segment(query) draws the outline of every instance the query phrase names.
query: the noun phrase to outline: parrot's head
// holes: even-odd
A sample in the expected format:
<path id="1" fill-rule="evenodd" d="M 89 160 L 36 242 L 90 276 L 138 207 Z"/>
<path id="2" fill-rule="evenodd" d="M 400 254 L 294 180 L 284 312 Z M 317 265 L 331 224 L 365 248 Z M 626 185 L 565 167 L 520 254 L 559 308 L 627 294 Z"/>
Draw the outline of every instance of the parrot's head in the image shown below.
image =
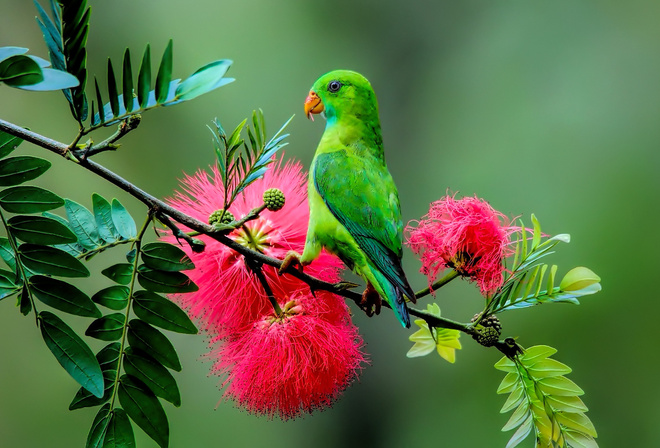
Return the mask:
<path id="1" fill-rule="evenodd" d="M 313 114 L 319 114 L 323 112 L 326 118 L 331 123 L 344 116 L 352 116 L 362 120 L 378 120 L 378 107 L 375 94 L 368 80 L 357 72 L 346 70 L 334 70 L 320 77 L 313 85 L 304 103 L 305 115 L 313 121 Z"/>

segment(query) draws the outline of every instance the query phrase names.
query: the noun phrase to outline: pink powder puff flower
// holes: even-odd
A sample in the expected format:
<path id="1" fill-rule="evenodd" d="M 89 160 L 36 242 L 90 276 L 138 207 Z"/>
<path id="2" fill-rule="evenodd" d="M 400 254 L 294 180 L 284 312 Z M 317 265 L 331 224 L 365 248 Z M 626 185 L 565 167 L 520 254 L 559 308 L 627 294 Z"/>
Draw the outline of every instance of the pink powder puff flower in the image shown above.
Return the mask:
<path id="1" fill-rule="evenodd" d="M 244 257 L 226 246 L 206 236 L 199 236 L 207 245 L 202 253 L 194 253 L 187 247 L 183 247 L 197 268 L 186 273 L 199 287 L 198 292 L 181 295 L 175 298 L 191 317 L 199 322 L 202 329 L 210 334 L 213 342 L 232 335 L 252 326 L 256 317 L 272 312 L 272 308 L 261 285 L 246 265 Z M 309 213 L 306 190 L 307 177 L 299 162 L 284 162 L 282 157 L 271 165 L 263 177 L 257 180 L 240 193 L 228 210 L 238 219 L 262 204 L 264 191 L 273 187 L 279 188 L 287 200 L 281 210 L 274 212 L 264 210 L 257 219 L 247 222 L 244 229 L 234 230 L 229 237 L 267 255 L 281 259 L 291 250 L 301 253 L 304 247 Z M 209 172 L 201 170 L 191 176 L 186 176 L 181 182 L 181 191 L 176 192 L 168 201 L 170 205 L 191 216 L 205 222 L 213 212 L 223 207 L 224 195 L 223 183 L 216 165 Z M 276 297 L 287 296 L 292 292 L 308 286 L 291 275 L 280 276 L 274 267 L 263 266 L 263 271 Z M 305 268 L 306 273 L 331 282 L 338 281 L 341 261 L 323 252 L 317 260 Z"/>
<path id="2" fill-rule="evenodd" d="M 361 350 L 362 342 L 355 327 L 351 324 L 347 306 L 339 296 L 319 290 L 315 297 L 308 293 L 299 292 L 292 295 L 287 304 L 281 303 L 285 315 L 278 318 L 272 311 L 261 314 L 251 328 L 237 337 L 224 341 L 211 356 L 217 359 L 212 371 L 220 375 L 226 375 L 224 397 L 234 400 L 238 405 L 253 413 L 271 418 L 278 416 L 283 420 L 297 417 L 301 414 L 331 406 L 341 393 L 358 375 L 361 363 L 365 361 Z"/>
<path id="3" fill-rule="evenodd" d="M 467 197 L 457 200 L 454 195 L 448 195 L 430 205 L 429 213 L 414 227 L 409 224 L 406 228 L 407 238 L 406 244 L 421 258 L 422 264 L 421 272 L 428 276 L 429 284 L 433 283 L 442 269 L 453 268 L 461 275 L 469 278 L 477 283 L 483 295 L 487 296 L 495 292 L 503 284 L 503 260 L 513 252 L 510 246 L 510 235 L 521 228 L 510 225 L 510 220 L 500 212 L 492 208 L 487 202 L 476 197 Z"/>

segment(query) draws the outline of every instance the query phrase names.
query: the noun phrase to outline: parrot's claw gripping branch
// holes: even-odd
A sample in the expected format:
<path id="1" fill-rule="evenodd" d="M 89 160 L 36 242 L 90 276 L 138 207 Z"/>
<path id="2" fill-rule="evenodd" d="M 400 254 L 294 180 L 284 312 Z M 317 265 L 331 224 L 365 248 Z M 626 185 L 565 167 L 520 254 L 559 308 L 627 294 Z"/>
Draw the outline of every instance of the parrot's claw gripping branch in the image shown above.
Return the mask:
<path id="1" fill-rule="evenodd" d="M 278 270 L 279 275 L 283 275 L 285 273 L 291 271 L 291 268 L 299 267 L 301 273 L 303 269 L 303 265 L 300 259 L 301 255 L 294 251 L 289 251 L 283 260 Z"/>
<path id="2" fill-rule="evenodd" d="M 366 313 L 368 317 L 372 317 L 374 314 L 379 315 L 382 307 L 383 302 L 381 297 L 369 281 L 365 290 L 362 294 L 361 299 L 359 305 L 362 310 Z"/>

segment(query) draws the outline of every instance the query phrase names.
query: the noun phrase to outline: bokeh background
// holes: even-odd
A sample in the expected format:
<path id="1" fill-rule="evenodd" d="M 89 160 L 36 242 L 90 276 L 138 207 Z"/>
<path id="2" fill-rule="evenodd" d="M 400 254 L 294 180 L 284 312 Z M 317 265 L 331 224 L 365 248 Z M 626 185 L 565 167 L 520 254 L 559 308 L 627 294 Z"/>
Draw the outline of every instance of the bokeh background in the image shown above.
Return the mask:
<path id="1" fill-rule="evenodd" d="M 131 47 L 135 66 L 147 42 L 158 60 L 169 38 L 174 38 L 174 75 L 182 78 L 212 59 L 231 58 L 236 62 L 229 73 L 238 81 L 194 101 L 144 114 L 141 127 L 123 140 L 119 152 L 99 155 L 97 160 L 158 197 L 168 197 L 177 187 L 177 178 L 214 162 L 207 125 L 215 116 L 230 129 L 257 107 L 264 110 L 271 133 L 294 113 L 286 155 L 308 166 L 324 125 L 306 121 L 301 104 L 316 77 L 334 68 L 350 68 L 366 74 L 378 94 L 388 163 L 399 189 L 405 221 L 425 215 L 429 203 L 449 190 L 482 197 L 509 216 L 536 214 L 548 234 L 570 233 L 573 240 L 550 259 L 564 272 L 576 265 L 586 265 L 602 276 L 603 292 L 584 298 L 582 306 L 550 305 L 503 314 L 504 331 L 525 346 L 548 344 L 560 350 L 555 357 L 575 369 L 570 377 L 586 390 L 584 398 L 603 447 L 660 447 L 657 425 L 660 398 L 658 342 L 658 221 L 660 217 L 660 35 L 658 2 L 601 0 L 538 2 L 514 1 L 360 1 L 246 0 L 239 2 L 198 0 L 194 2 L 116 0 L 109 2 L 91 0 L 92 15 L 88 46 L 89 71 L 104 80 L 107 56 L 119 65 L 125 47 Z M 165 404 L 171 427 L 171 447 L 406 447 L 410 446 L 503 447 L 511 434 L 499 432 L 509 416 L 498 413 L 505 398 L 494 393 L 503 375 L 492 366 L 501 356 L 465 338 L 454 366 L 435 356 L 409 360 L 404 355 L 412 343 L 389 312 L 371 320 L 358 313 L 356 318 L 372 362 L 332 409 L 286 423 L 252 416 L 221 400 L 218 378 L 208 376 L 209 363 L 199 361 L 208 346 L 203 336 L 172 336 L 185 368 L 177 377 L 184 402 L 179 409 Z M 96 410 L 66 410 L 77 387 L 46 349 L 32 316 L 22 317 L 11 299 L 0 302 L 0 447 L 82 447 Z M 62 94 L 25 92 L 0 86 L 0 117 L 64 142 L 72 141 L 77 129 Z M 138 203 L 92 175 L 25 143 L 20 151 L 50 158 L 56 164 L 40 184 L 89 206 L 92 192 L 120 199 L 139 217 L 144 211 Z M 0 45 L 29 46 L 31 54 L 47 57 L 31 1 L 0 0 Z M 437 295 L 445 316 L 467 322 L 483 303 L 473 285 L 456 282 Z M 416 259 L 407 251 L 404 265 L 415 288 L 426 286 Z M 138 447 L 157 446 L 137 428 Z M 91 269 L 109 265 L 113 254 L 106 254 Z M 88 292 L 106 285 L 99 277 Z M 82 330 L 84 321 L 68 320 Z"/>

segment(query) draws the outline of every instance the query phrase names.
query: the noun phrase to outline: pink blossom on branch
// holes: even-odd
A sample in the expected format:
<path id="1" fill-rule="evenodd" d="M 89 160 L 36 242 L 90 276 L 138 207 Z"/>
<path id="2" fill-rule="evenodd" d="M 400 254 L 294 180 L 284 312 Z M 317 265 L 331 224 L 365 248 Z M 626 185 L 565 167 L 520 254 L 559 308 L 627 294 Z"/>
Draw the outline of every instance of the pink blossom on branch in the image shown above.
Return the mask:
<path id="1" fill-rule="evenodd" d="M 187 273 L 200 289 L 196 292 L 179 296 L 177 300 L 191 317 L 199 321 L 202 329 L 221 337 L 251 326 L 256 316 L 269 312 L 272 308 L 264 293 L 262 286 L 246 266 L 244 257 L 226 246 L 206 236 L 199 236 L 207 244 L 203 253 L 194 253 L 187 247 L 183 247 L 197 268 Z M 257 219 L 247 222 L 244 227 L 231 233 L 229 237 L 267 255 L 281 259 L 291 250 L 301 253 L 304 247 L 308 220 L 308 210 L 306 188 L 307 177 L 300 163 L 289 162 L 284 164 L 281 158 L 270 166 L 263 178 L 257 180 L 242 191 L 228 210 L 238 219 L 263 203 L 263 191 L 273 187 L 280 188 L 286 199 L 284 207 L 276 212 L 264 210 Z M 215 165 L 209 172 L 201 170 L 191 176 L 186 176 L 181 182 L 182 191 L 178 192 L 168 201 L 170 205 L 191 216 L 205 222 L 213 212 L 223 207 L 224 191 L 222 179 Z M 342 263 L 333 256 L 323 253 L 315 262 L 305 268 L 305 272 L 330 282 L 338 281 Z M 286 295 L 307 286 L 303 282 L 289 275 L 279 276 L 275 268 L 264 266 L 263 271 L 276 297 Z"/>
<path id="2" fill-rule="evenodd" d="M 421 272 L 427 275 L 430 285 L 436 280 L 440 271 L 447 268 L 453 268 L 461 275 L 469 278 L 477 283 L 483 295 L 487 296 L 495 292 L 503 283 L 504 259 L 512 254 L 510 235 L 519 231 L 519 227 L 511 225 L 509 219 L 502 213 L 494 209 L 485 201 L 476 197 L 467 197 L 456 200 L 455 195 L 448 195 L 430 205 L 429 212 L 415 227 L 409 224 L 405 230 L 407 237 L 406 244 L 420 257 L 422 264 Z"/>
<path id="3" fill-rule="evenodd" d="M 250 329 L 234 338 L 224 341 L 211 355 L 216 361 L 212 370 L 219 375 L 226 375 L 224 396 L 233 400 L 240 406 L 253 413 L 270 417 L 278 416 L 283 420 L 294 418 L 303 413 L 329 407 L 340 394 L 358 375 L 361 363 L 365 361 L 361 348 L 362 343 L 357 331 L 350 321 L 346 305 L 339 296 L 319 290 L 314 297 L 309 294 L 297 293 L 291 299 L 290 307 L 280 303 L 285 312 L 283 318 L 277 318 L 273 312 L 265 313 L 258 318 Z"/>
<path id="4" fill-rule="evenodd" d="M 356 328 L 351 323 L 349 310 L 341 297 L 319 290 L 312 296 L 307 284 L 289 275 L 280 276 L 274 268 L 264 265 L 262 271 L 285 315 L 277 317 L 262 285 L 248 267 L 243 256 L 209 237 L 201 235 L 206 250 L 198 254 L 184 246 L 196 269 L 186 272 L 199 288 L 196 292 L 173 297 L 211 338 L 212 352 L 207 356 L 214 361 L 212 372 L 225 377 L 225 396 L 251 412 L 286 419 L 330 405 L 357 375 L 364 358 L 361 351 L 362 343 Z M 256 218 L 228 235 L 237 242 L 270 256 L 281 259 L 291 250 L 303 252 L 309 215 L 306 190 L 307 177 L 299 163 L 284 163 L 279 159 L 270 166 L 264 177 L 251 184 L 237 196 L 229 211 L 237 220 L 263 203 L 263 193 L 270 188 L 280 188 L 286 199 L 283 208 L 276 212 L 265 210 Z M 199 220 L 206 221 L 212 213 L 223 207 L 224 197 L 223 182 L 216 166 L 209 172 L 201 171 L 180 181 L 182 189 L 169 200 L 170 205 Z M 339 271 L 343 266 L 336 257 L 324 253 L 310 265 L 305 267 L 306 273 L 330 282 L 339 281 Z"/>

